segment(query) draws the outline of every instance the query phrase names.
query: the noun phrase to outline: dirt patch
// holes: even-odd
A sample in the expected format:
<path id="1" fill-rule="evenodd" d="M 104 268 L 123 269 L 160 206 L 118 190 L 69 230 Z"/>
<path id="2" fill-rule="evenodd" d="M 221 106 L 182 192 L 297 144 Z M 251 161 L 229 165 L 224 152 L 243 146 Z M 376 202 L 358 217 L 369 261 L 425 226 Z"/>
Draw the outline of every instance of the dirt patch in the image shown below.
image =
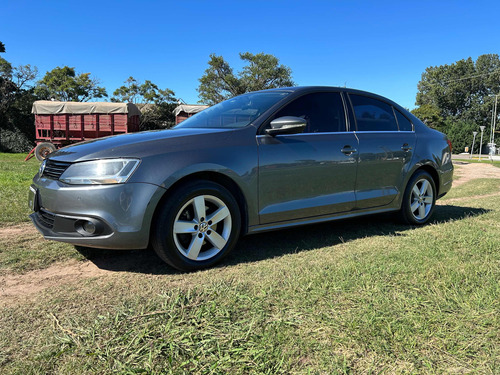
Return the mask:
<path id="1" fill-rule="evenodd" d="M 0 227 L 0 238 L 12 237 L 16 237 L 24 234 L 28 232 L 33 232 L 35 234 L 36 230 L 33 225 L 34 224 L 28 223 L 22 223 L 22 224 Z"/>
<path id="2" fill-rule="evenodd" d="M 495 178 L 500 179 L 500 168 L 494 166 L 490 164 L 486 164 L 461 162 L 454 162 L 455 171 L 454 172 L 454 177 L 453 186 L 459 186 L 469 181 L 474 179 L 485 178 Z"/>
<path id="3" fill-rule="evenodd" d="M 17 275 L 8 275 L 0 277 L 0 305 L 8 305 L 16 302 L 20 302 L 30 295 L 41 292 L 45 289 L 81 280 L 86 278 L 97 277 L 113 273 L 113 272 L 98 268 L 95 264 L 89 261 L 82 262 L 74 261 L 55 264 L 45 269 L 32 271 L 25 274 Z"/>

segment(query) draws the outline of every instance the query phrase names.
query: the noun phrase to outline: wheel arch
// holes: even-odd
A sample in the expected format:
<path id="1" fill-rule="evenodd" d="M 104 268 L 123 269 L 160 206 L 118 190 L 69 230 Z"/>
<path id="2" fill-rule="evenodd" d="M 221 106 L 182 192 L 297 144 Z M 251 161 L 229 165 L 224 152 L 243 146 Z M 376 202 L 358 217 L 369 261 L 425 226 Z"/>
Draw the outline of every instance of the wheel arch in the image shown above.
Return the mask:
<path id="1" fill-rule="evenodd" d="M 439 175 L 436 169 L 432 166 L 428 164 L 421 166 L 414 171 L 411 175 L 412 176 L 419 171 L 422 170 L 426 171 L 432 178 L 433 179 L 436 190 L 436 196 L 439 197 L 440 193 L 439 188 L 440 190 L 440 184 Z"/>
<path id="2" fill-rule="evenodd" d="M 422 170 L 426 172 L 430 175 L 434 182 L 436 189 L 436 196 L 439 197 L 440 191 L 440 181 L 439 174 L 437 170 L 434 165 L 427 163 L 429 164 L 423 164 L 415 165 L 411 171 L 406 174 L 403 184 L 403 189 L 400 194 L 398 200 L 398 208 L 403 204 L 403 199 L 404 193 L 411 179 L 417 172 Z"/>
<path id="3" fill-rule="evenodd" d="M 200 171 L 184 176 L 171 185 L 163 194 L 155 208 L 151 225 L 155 220 L 162 206 L 172 193 L 174 191 L 182 188 L 183 185 L 195 181 L 208 181 L 216 183 L 224 187 L 233 195 L 237 202 L 240 210 L 241 224 L 241 234 L 246 234 L 248 226 L 248 213 L 246 200 L 242 190 L 235 181 L 223 173 L 211 171 Z"/>

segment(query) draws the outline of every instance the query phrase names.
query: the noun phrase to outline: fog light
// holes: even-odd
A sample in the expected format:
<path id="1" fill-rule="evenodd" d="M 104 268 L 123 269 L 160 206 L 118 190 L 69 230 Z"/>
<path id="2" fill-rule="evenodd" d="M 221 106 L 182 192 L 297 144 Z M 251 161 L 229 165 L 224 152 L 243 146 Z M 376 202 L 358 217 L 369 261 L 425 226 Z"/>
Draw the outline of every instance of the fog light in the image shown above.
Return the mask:
<path id="1" fill-rule="evenodd" d="M 84 236 L 95 236 L 101 234 L 103 230 L 103 225 L 99 220 L 95 219 L 92 219 L 88 218 L 90 219 L 81 219 L 76 221 L 75 224 L 75 230 L 79 233 Z"/>
<path id="2" fill-rule="evenodd" d="M 89 221 L 85 221 L 82 226 L 82 229 L 86 232 L 92 235 L 95 234 L 96 230 L 97 229 L 95 224 L 93 222 Z"/>

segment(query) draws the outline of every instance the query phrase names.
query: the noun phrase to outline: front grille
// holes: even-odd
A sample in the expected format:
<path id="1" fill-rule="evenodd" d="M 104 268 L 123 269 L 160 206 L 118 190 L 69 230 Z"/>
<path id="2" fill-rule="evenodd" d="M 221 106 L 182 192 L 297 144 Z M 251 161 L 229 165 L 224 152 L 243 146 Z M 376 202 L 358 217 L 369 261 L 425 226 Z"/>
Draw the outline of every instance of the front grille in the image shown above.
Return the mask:
<path id="1" fill-rule="evenodd" d="M 72 163 L 52 160 L 50 159 L 46 159 L 46 163 L 44 171 L 42 176 L 52 179 L 59 179 L 59 178 L 62 174 L 71 164 Z"/>
<path id="2" fill-rule="evenodd" d="M 37 213 L 38 218 L 40 223 L 44 225 L 46 227 L 50 229 L 52 229 L 54 225 L 54 223 L 55 215 L 43 209 L 40 209 Z"/>

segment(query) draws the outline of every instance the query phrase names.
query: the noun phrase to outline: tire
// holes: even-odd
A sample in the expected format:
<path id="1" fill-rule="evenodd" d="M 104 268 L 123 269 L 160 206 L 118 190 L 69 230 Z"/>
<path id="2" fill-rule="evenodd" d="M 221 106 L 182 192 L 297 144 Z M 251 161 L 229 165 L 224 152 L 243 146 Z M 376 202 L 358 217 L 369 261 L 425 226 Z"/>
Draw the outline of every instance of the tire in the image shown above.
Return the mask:
<path id="1" fill-rule="evenodd" d="M 403 222 L 412 225 L 422 225 L 427 223 L 431 218 L 435 209 L 436 195 L 436 188 L 433 178 L 426 171 L 420 170 L 413 175 L 409 181 L 404 193 L 402 205 L 400 212 L 400 216 Z"/>
<path id="2" fill-rule="evenodd" d="M 193 271 L 202 269 L 212 266 L 217 263 L 229 253 L 237 242 L 240 233 L 241 223 L 241 218 L 238 204 L 229 191 L 219 184 L 207 181 L 199 181 L 186 184 L 175 190 L 166 200 L 153 221 L 151 242 L 154 250 L 161 259 L 176 269 L 183 271 Z"/>
<path id="3" fill-rule="evenodd" d="M 56 150 L 56 148 L 53 143 L 47 142 L 38 143 L 35 149 L 35 156 L 39 161 L 43 161 L 48 155 Z"/>

